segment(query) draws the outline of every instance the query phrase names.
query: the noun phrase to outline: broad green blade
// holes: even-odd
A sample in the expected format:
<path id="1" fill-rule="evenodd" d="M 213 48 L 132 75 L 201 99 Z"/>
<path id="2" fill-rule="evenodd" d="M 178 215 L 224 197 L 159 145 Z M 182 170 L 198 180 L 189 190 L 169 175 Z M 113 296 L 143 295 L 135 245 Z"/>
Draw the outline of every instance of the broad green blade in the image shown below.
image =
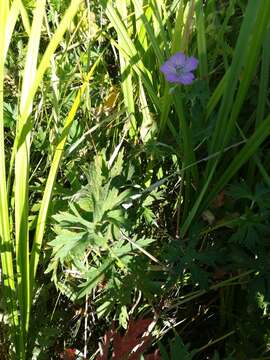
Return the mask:
<path id="1" fill-rule="evenodd" d="M 0 54 L 0 239 L 2 282 L 4 299 L 7 306 L 7 310 L 11 327 L 12 334 L 11 338 L 14 343 L 17 353 L 20 354 L 20 345 L 18 335 L 18 327 L 19 323 L 15 293 L 16 293 L 14 278 L 12 252 L 12 240 L 10 236 L 9 219 L 9 214 L 7 194 L 6 183 L 6 170 L 5 165 L 6 161 L 5 156 L 4 119 L 4 100 L 3 96 L 4 90 L 4 71 L 5 57 L 8 46 L 6 41 L 6 35 L 11 29 L 8 30 L 7 20 L 8 21 L 9 10 L 8 1 L 4 0 L 0 0 L 0 43 L 6 51 L 1 51 Z M 21 342 L 22 347 L 25 345 Z"/>
<path id="2" fill-rule="evenodd" d="M 30 133 L 28 133 L 26 139 L 17 149 L 15 160 L 15 221 L 16 253 L 17 277 L 18 294 L 21 318 L 21 328 L 25 341 L 29 323 L 30 301 L 29 266 L 29 244 L 28 221 L 28 183 L 30 163 Z M 19 134 L 31 112 L 31 105 L 30 103 L 23 119 L 21 116 L 25 110 L 27 97 L 35 77 L 41 30 L 43 22 L 43 18 L 45 10 L 45 0 L 41 0 L 37 2 L 37 6 L 34 11 L 33 21 L 28 45 L 20 99 L 20 115 L 17 122 L 17 127 Z"/>

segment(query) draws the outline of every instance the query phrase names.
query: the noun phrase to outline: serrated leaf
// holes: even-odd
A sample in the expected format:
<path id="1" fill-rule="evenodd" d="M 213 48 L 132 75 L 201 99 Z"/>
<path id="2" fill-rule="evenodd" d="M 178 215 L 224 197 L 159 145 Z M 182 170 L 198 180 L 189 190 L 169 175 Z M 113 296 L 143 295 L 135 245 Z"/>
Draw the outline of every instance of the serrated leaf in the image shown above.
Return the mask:
<path id="1" fill-rule="evenodd" d="M 195 354 L 196 354 L 196 350 L 192 350 L 192 351 L 189 350 L 189 346 L 184 344 L 181 338 L 177 335 L 174 339 L 170 340 L 170 353 L 169 355 L 165 348 L 162 344 L 159 344 L 160 351 L 162 359 L 163 360 L 180 360 L 178 359 L 185 360 L 191 360 L 193 359 Z"/>
<path id="2" fill-rule="evenodd" d="M 127 311 L 127 307 L 124 305 L 122 306 L 121 307 L 121 308 L 119 316 L 119 324 L 125 329 L 127 329 L 128 325 L 129 316 Z"/>
<path id="3" fill-rule="evenodd" d="M 74 302 L 76 300 L 77 296 L 77 295 L 73 288 L 67 283 L 57 282 L 57 287 L 63 295 L 64 295 L 69 299 Z"/>
<path id="4" fill-rule="evenodd" d="M 196 264 L 192 264 L 190 267 L 190 271 L 192 275 L 192 279 L 195 284 L 197 283 L 199 284 L 201 288 L 206 289 L 209 287 L 209 281 L 208 283 L 209 276 L 207 272 L 203 271 L 200 267 L 195 265 Z"/>
<path id="5" fill-rule="evenodd" d="M 61 263 L 63 263 L 67 256 L 71 254 L 71 253 L 76 247 L 80 245 L 83 249 L 84 248 L 88 245 L 88 234 L 86 233 L 75 233 L 65 230 L 62 234 L 57 236 L 54 240 L 49 243 L 49 245 L 53 247 L 53 253 L 54 257 L 59 259 Z"/>
<path id="6" fill-rule="evenodd" d="M 251 200 L 253 199 L 253 195 L 251 190 L 246 183 L 241 184 L 237 183 L 232 185 L 231 185 L 227 191 L 226 192 L 228 195 L 232 197 L 236 200 L 238 200 L 242 198 L 246 198 Z"/>
<path id="7" fill-rule="evenodd" d="M 79 287 L 83 289 L 81 290 L 80 290 L 78 294 L 78 298 L 81 298 L 88 294 L 101 282 L 104 277 L 107 270 L 113 265 L 113 261 L 105 261 L 99 268 L 95 268 L 93 267 L 83 276 L 87 279 L 86 280 L 85 282 L 79 285 Z"/>

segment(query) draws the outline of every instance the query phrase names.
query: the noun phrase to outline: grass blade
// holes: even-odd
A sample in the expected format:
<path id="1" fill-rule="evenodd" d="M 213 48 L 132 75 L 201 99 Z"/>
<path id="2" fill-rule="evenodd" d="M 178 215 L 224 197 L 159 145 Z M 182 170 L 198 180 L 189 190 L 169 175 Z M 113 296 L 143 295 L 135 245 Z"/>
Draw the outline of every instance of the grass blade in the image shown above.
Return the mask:
<path id="1" fill-rule="evenodd" d="M 121 83 L 124 99 L 124 104 L 127 109 L 130 120 L 129 124 L 130 126 L 130 137 L 134 137 L 136 133 L 137 124 L 136 123 L 135 113 L 134 92 L 132 78 L 132 73 L 131 68 L 125 57 L 119 51 L 120 70 L 122 79 Z M 120 15 L 125 22 L 126 27 L 128 28 L 128 21 L 127 4 L 124 0 L 116 4 Z M 125 44 L 121 35 L 118 39 L 119 46 L 125 49 Z"/>
<path id="2" fill-rule="evenodd" d="M 29 324 L 30 300 L 29 273 L 29 245 L 28 222 L 28 183 L 30 163 L 30 133 L 28 133 L 26 139 L 17 150 L 15 161 L 15 221 L 16 251 L 17 279 L 18 295 L 21 318 L 21 325 L 22 335 L 25 342 Z M 24 112 L 26 101 L 30 87 L 35 76 L 39 45 L 41 30 L 45 8 L 45 0 L 41 0 L 37 4 L 34 14 L 28 46 L 24 71 L 20 103 L 20 115 Z M 31 111 L 31 103 L 25 118 L 19 117 L 17 124 L 18 131 L 23 128 L 25 122 Z"/>
<path id="3" fill-rule="evenodd" d="M 208 78 L 208 73 L 207 52 L 206 40 L 205 27 L 204 10 L 203 1 L 201 0 L 196 0 L 195 6 L 196 20 L 197 40 L 198 48 L 199 66 L 200 76 L 203 80 Z"/>
<path id="4" fill-rule="evenodd" d="M 270 114 L 260 125 L 255 133 L 248 140 L 244 146 L 237 154 L 213 188 L 209 194 L 202 207 L 205 207 L 225 186 L 237 172 L 255 153 L 263 142 L 270 134 Z"/>
<path id="5" fill-rule="evenodd" d="M 11 333 L 17 353 L 20 354 L 20 347 L 23 351 L 24 344 L 19 342 L 18 329 L 19 322 L 18 317 L 17 306 L 15 296 L 16 291 L 14 277 L 12 251 L 12 240 L 10 235 L 8 201 L 6 183 L 5 150 L 4 143 L 5 145 L 4 128 L 4 100 L 3 96 L 4 90 L 4 75 L 5 53 L 3 50 L 0 54 L 0 240 L 1 260 L 3 293 L 11 326 Z M 0 42 L 5 49 L 7 49 L 6 41 L 9 42 L 6 38 L 8 14 L 9 9 L 7 0 L 0 0 Z"/>

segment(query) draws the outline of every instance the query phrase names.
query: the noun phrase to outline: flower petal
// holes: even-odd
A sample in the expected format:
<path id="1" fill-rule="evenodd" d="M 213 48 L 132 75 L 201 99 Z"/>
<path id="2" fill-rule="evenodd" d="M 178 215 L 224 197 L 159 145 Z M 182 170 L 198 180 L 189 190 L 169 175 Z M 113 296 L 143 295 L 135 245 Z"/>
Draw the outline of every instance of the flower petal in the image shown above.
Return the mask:
<path id="1" fill-rule="evenodd" d="M 199 62 L 198 61 L 195 57 L 188 57 L 186 60 L 185 66 L 184 69 L 185 67 L 185 72 L 189 72 L 195 70 L 197 67 Z"/>
<path id="2" fill-rule="evenodd" d="M 189 72 L 183 74 L 182 73 L 179 77 L 181 83 L 185 85 L 188 85 L 192 83 L 195 77 L 193 73 Z"/>
<path id="3" fill-rule="evenodd" d="M 167 73 L 166 75 L 165 73 L 165 77 L 168 82 L 173 83 L 181 83 L 181 81 L 180 76 L 175 73 L 176 74 L 172 73 Z"/>
<path id="4" fill-rule="evenodd" d="M 171 63 L 175 66 L 184 66 L 186 61 L 186 57 L 184 53 L 179 52 L 175 54 L 170 58 Z"/>
<path id="5" fill-rule="evenodd" d="M 160 68 L 161 72 L 163 72 L 165 74 L 172 73 L 176 73 L 176 70 L 172 63 L 170 61 L 166 61 Z"/>

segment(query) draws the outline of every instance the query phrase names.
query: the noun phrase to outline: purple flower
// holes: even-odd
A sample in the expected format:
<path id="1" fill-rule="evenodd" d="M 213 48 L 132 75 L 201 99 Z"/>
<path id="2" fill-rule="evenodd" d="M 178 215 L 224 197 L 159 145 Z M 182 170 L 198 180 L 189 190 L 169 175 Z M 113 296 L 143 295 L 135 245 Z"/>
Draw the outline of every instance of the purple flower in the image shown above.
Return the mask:
<path id="1" fill-rule="evenodd" d="M 187 57 L 184 53 L 178 52 L 171 57 L 162 65 L 160 69 L 164 74 L 167 81 L 171 83 L 178 83 L 186 85 L 191 84 L 195 78 L 194 74 L 192 72 L 197 68 L 198 64 L 198 60 L 193 57 Z"/>

